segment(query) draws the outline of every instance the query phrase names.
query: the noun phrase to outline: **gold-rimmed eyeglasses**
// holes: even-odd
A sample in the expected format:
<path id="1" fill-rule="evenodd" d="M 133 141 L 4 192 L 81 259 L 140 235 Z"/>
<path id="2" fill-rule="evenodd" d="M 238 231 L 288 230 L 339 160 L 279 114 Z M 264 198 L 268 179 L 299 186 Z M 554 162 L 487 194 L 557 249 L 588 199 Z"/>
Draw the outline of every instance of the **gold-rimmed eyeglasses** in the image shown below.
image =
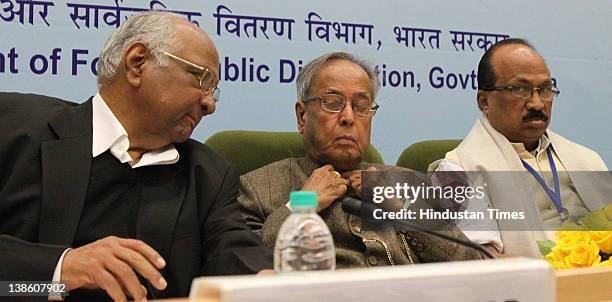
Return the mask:
<path id="1" fill-rule="evenodd" d="M 213 99 L 218 102 L 220 98 L 220 90 L 217 84 L 215 79 L 214 74 L 209 68 L 200 66 L 185 59 L 181 58 L 177 56 L 164 51 L 163 53 L 169 57 L 184 63 L 200 71 L 198 78 L 200 87 L 205 94 L 207 95 L 212 92 Z"/>

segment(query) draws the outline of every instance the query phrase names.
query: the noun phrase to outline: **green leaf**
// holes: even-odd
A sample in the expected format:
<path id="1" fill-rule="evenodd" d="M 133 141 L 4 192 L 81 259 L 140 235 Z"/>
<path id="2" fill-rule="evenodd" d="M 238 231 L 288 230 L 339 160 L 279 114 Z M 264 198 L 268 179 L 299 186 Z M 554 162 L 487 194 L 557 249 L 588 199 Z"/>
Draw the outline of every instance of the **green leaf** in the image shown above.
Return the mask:
<path id="1" fill-rule="evenodd" d="M 612 230 L 612 205 L 608 205 L 599 209 L 588 214 L 579 221 L 584 227 L 584 228 L 588 230 L 599 231 L 603 231 Z"/>
<path id="2" fill-rule="evenodd" d="M 555 242 L 551 240 L 546 240 L 544 241 L 537 241 L 538 247 L 542 256 L 546 256 L 547 254 L 551 252 L 552 248 L 555 246 Z"/>
<path id="3" fill-rule="evenodd" d="M 588 229 L 581 225 L 579 225 L 577 224 L 568 220 L 568 221 L 563 222 L 559 228 L 559 231 L 585 231 Z"/>

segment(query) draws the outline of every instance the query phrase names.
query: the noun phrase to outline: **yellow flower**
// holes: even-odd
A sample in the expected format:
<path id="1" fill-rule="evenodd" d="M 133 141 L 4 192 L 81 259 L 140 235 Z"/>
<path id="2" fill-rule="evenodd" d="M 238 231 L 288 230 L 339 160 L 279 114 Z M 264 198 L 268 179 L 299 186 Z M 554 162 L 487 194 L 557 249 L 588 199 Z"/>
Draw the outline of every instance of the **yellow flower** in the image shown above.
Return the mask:
<path id="1" fill-rule="evenodd" d="M 590 241 L 586 242 L 581 242 L 574 246 L 564 259 L 564 263 L 567 268 L 590 267 L 599 264 L 601 260 L 601 256 L 599 254 L 599 249 L 597 245 L 594 241 Z"/>
<path id="2" fill-rule="evenodd" d="M 612 254 L 612 231 L 591 231 L 590 234 L 591 240 L 595 241 L 600 249 L 602 251 L 607 254 Z"/>
<path id="3" fill-rule="evenodd" d="M 544 259 L 548 261 L 554 268 L 558 269 L 562 269 L 566 268 L 564 260 L 565 256 L 565 254 L 560 252 L 557 250 L 553 250 L 545 256 L 544 255 Z"/>
<path id="4" fill-rule="evenodd" d="M 565 255 L 569 254 L 575 247 L 583 243 L 590 241 L 590 236 L 589 232 L 585 231 L 557 231 L 556 235 L 559 239 L 556 244 L 553 250 L 556 250 L 562 254 Z"/>
<path id="5" fill-rule="evenodd" d="M 595 266 L 597 267 L 612 267 L 612 260 L 605 260 L 607 261 L 600 262 L 600 263 Z"/>

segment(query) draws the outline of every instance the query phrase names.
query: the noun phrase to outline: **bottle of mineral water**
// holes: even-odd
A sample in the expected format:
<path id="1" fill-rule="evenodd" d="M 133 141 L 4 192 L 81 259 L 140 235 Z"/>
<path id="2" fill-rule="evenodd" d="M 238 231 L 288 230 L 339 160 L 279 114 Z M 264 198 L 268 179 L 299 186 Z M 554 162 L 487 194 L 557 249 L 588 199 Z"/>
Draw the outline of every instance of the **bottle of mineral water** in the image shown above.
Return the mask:
<path id="1" fill-rule="evenodd" d="M 290 206 L 293 212 L 283 223 L 277 236 L 274 252 L 274 268 L 275 272 L 280 273 L 300 271 L 331 270 L 335 270 L 335 249 L 332 236 L 326 224 L 316 212 L 317 204 L 316 192 L 299 191 L 290 193 Z"/>

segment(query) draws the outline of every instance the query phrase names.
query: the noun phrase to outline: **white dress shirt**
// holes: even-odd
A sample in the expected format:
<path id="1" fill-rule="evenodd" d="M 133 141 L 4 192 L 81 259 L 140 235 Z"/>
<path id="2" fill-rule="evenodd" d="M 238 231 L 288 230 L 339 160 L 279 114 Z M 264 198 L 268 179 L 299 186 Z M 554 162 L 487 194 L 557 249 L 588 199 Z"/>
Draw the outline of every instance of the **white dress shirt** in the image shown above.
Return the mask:
<path id="1" fill-rule="evenodd" d="M 121 163 L 128 163 L 132 168 L 136 168 L 145 166 L 173 164 L 179 161 L 179 153 L 172 144 L 160 149 L 143 153 L 139 162 L 133 165 L 133 160 L 128 153 L 129 143 L 128 135 L 126 131 L 99 94 L 96 94 L 92 101 L 92 125 L 93 135 L 92 156 L 95 158 L 109 149 L 113 156 L 118 159 Z"/>

